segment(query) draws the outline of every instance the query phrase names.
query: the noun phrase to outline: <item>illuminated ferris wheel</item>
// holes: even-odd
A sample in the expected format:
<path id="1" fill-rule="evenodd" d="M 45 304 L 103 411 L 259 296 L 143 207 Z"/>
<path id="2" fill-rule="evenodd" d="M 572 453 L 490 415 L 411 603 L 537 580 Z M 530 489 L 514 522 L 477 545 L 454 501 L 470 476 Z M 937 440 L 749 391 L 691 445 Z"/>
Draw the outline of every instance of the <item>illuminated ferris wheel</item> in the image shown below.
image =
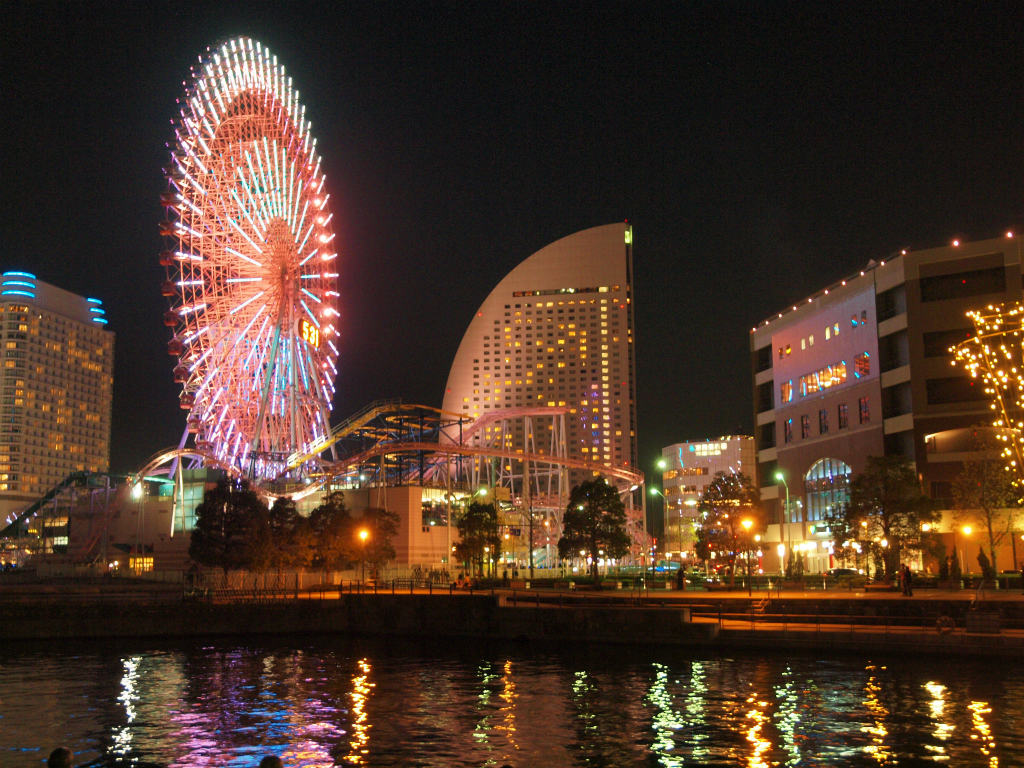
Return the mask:
<path id="1" fill-rule="evenodd" d="M 169 213 L 160 226 L 167 245 L 160 259 L 167 272 L 161 291 L 171 304 L 163 319 L 173 334 L 167 349 L 177 360 L 173 379 L 182 385 L 181 407 L 188 411 L 187 428 L 199 450 L 215 455 L 218 461 L 259 478 L 278 477 L 289 454 L 306 449 L 327 434 L 336 371 L 338 303 L 336 253 L 320 158 L 290 77 L 265 47 L 249 38 L 232 40 L 200 57 L 182 99 L 167 176 L 170 188 L 160 198 Z"/>

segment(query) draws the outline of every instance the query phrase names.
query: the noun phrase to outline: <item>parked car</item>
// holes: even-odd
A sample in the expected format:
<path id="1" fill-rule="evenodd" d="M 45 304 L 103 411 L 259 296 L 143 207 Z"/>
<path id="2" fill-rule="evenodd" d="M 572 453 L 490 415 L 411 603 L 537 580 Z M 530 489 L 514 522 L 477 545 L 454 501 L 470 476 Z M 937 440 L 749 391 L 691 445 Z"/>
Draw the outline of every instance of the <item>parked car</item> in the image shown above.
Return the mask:
<path id="1" fill-rule="evenodd" d="M 827 571 L 827 575 L 834 578 L 845 577 L 850 577 L 859 575 L 859 573 L 856 569 L 850 568 L 832 568 Z"/>

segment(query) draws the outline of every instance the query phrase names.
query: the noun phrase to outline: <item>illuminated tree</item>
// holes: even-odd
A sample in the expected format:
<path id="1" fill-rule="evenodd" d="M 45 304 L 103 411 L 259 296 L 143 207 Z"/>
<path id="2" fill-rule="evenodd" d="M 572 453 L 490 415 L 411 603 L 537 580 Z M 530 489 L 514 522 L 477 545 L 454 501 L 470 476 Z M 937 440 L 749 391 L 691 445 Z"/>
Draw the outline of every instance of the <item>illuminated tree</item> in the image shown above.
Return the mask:
<path id="1" fill-rule="evenodd" d="M 627 519 L 624 505 L 616 488 L 609 484 L 604 477 L 597 477 L 573 487 L 563 518 L 563 533 L 558 542 L 559 557 L 566 560 L 584 551 L 590 559 L 591 574 L 595 580 L 599 580 L 598 557 L 619 558 L 628 553 L 631 542 L 627 529 Z"/>
<path id="2" fill-rule="evenodd" d="M 970 311 L 966 315 L 972 321 L 975 332 L 973 337 L 950 348 L 954 357 L 953 364 L 960 364 L 971 377 L 982 381 L 994 415 L 993 426 L 997 428 L 996 437 L 1002 445 L 1001 455 L 1015 492 L 1016 507 L 1024 503 L 1024 333 L 1022 327 L 1024 316 L 1024 305 L 1016 303 L 1011 305 L 987 306 L 984 310 Z"/>
<path id="3" fill-rule="evenodd" d="M 701 525 L 698 531 L 695 549 L 700 559 L 708 561 L 715 552 L 715 559 L 723 558 L 728 565 L 730 587 L 735 584 L 735 567 L 737 553 L 749 551 L 753 544 L 752 531 L 760 529 L 759 495 L 750 478 L 740 473 L 728 474 L 720 471 L 704 490 L 698 505 L 698 510 L 701 514 Z M 744 527 L 743 520 L 750 520 L 752 525 Z"/>

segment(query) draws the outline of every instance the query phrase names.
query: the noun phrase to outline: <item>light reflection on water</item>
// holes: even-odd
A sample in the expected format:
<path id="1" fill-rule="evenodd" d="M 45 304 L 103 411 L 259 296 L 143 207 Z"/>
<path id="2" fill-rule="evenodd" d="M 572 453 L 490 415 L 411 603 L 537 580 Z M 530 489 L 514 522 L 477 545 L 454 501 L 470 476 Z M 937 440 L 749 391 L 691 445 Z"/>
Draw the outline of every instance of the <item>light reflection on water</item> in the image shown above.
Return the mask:
<path id="1" fill-rule="evenodd" d="M 80 765 L 152 767 L 255 766 L 263 754 L 277 754 L 292 768 L 329 768 L 333 766 L 656 766 L 678 768 L 689 766 L 858 766 L 893 765 L 1024 766 L 1024 671 L 1004 664 L 952 663 L 945 659 L 872 660 L 743 655 L 729 657 L 667 649 L 617 648 L 559 652 L 525 646 L 462 646 L 439 648 L 389 641 L 321 639 L 268 644 L 227 641 L 214 646 L 6 649 L 0 655 L 0 766 L 39 766 L 51 748 L 64 743 L 75 751 Z"/>

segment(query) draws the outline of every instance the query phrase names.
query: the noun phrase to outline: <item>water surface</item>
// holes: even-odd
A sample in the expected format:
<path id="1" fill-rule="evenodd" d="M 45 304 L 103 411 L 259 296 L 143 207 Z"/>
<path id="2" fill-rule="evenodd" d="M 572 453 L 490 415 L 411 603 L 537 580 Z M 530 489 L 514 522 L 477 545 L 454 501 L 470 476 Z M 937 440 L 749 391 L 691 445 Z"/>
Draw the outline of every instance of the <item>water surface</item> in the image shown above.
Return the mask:
<path id="1" fill-rule="evenodd" d="M 291 767 L 368 766 L 749 766 L 1024 766 L 1024 670 L 1013 664 L 925 657 L 908 659 L 776 653 L 727 655 L 662 648 L 610 647 L 568 650 L 527 645 L 427 644 L 379 639 L 263 638 L 193 644 L 93 644 L 6 647 L 0 654 L 0 766 L 41 766 L 53 746 L 69 745 L 81 766 L 256 766 L 263 754 L 275 753 Z"/>

